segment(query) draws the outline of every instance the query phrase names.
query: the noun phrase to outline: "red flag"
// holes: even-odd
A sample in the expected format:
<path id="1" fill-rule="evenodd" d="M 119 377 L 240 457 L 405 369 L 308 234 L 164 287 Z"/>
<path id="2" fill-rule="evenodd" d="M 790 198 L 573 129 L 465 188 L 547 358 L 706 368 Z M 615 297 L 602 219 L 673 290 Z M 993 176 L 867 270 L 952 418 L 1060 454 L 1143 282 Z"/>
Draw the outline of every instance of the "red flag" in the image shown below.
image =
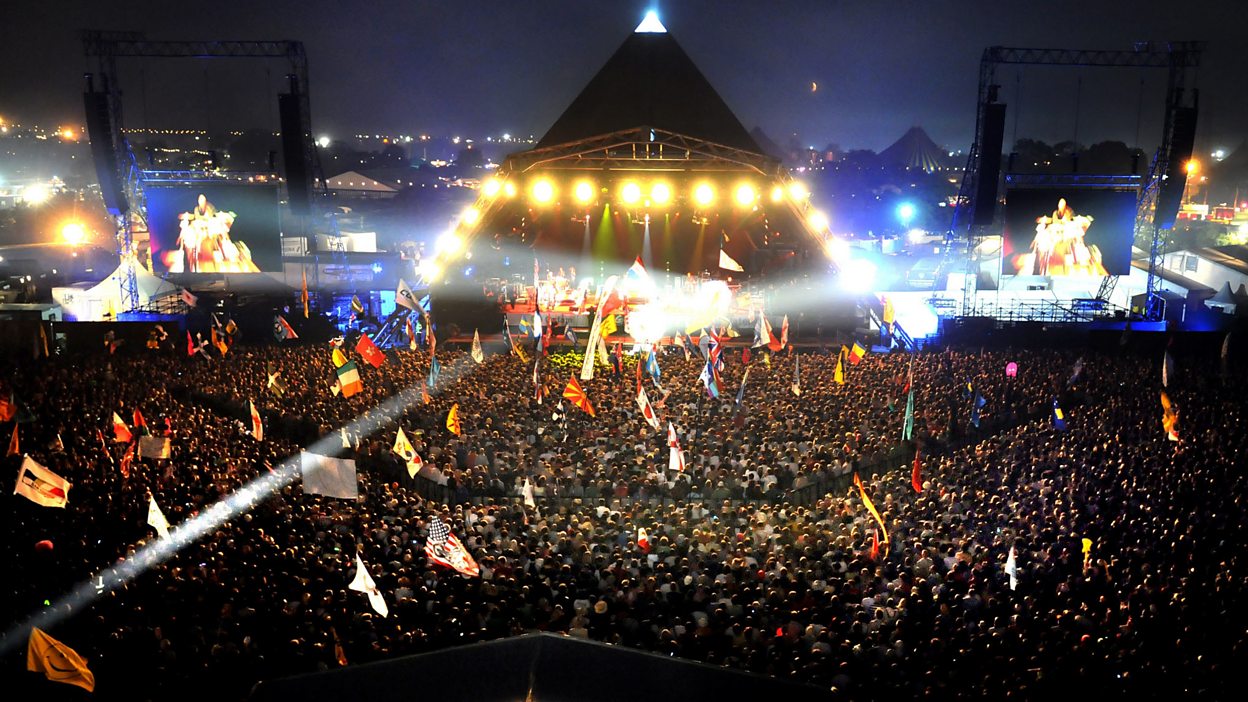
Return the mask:
<path id="1" fill-rule="evenodd" d="M 645 528 L 639 528 L 637 536 L 637 544 L 645 553 L 649 553 L 651 549 L 651 545 L 647 531 Z"/>
<path id="2" fill-rule="evenodd" d="M 367 335 L 362 334 L 359 341 L 356 346 L 356 351 L 361 354 L 364 360 L 374 367 L 379 367 L 383 365 L 386 359 L 384 354 Z"/>
<path id="3" fill-rule="evenodd" d="M 139 409 L 137 407 L 133 412 L 133 422 L 135 429 L 143 430 L 146 433 L 150 433 L 146 423 Z"/>
<path id="4" fill-rule="evenodd" d="M 137 442 L 130 447 L 129 447 L 124 451 L 119 465 L 119 469 L 124 478 L 130 478 L 130 469 L 132 465 L 135 453 L 137 453 Z"/>
<path id="5" fill-rule="evenodd" d="M 586 395 L 575 376 L 573 376 L 565 388 L 562 396 L 586 412 L 592 417 L 595 416 L 594 410 Z"/>
<path id="6" fill-rule="evenodd" d="M 922 493 L 922 483 L 920 475 L 921 466 L 920 453 L 919 449 L 917 447 L 912 470 L 912 487 L 916 493 Z"/>
<path id="7" fill-rule="evenodd" d="M 197 348 L 190 333 L 188 329 L 187 333 L 187 356 L 193 356 L 196 352 Z"/>
<path id="8" fill-rule="evenodd" d="M 253 436 L 256 441 L 263 441 L 263 426 L 261 417 L 256 408 L 253 401 L 249 401 L 250 411 L 250 415 L 252 426 L 252 430 Z"/>
<path id="9" fill-rule="evenodd" d="M 20 455 L 19 442 L 18 424 L 15 423 L 6 456 L 13 456 Z"/>
<path id="10" fill-rule="evenodd" d="M 133 441 L 133 435 L 127 426 L 117 413 L 113 412 L 113 426 L 115 437 L 115 442 L 127 443 Z"/>
<path id="11" fill-rule="evenodd" d="M 640 393 L 642 389 L 642 363 L 639 357 L 636 363 L 636 382 L 637 392 Z"/>
<path id="12" fill-rule="evenodd" d="M 742 352 L 742 361 L 743 365 L 748 365 L 752 357 L 751 351 L 749 347 L 745 347 Z"/>
<path id="13" fill-rule="evenodd" d="M 441 520 L 435 516 L 431 520 L 425 546 L 425 554 L 429 562 L 451 568 L 464 575 L 471 577 L 478 576 L 480 571 L 479 566 L 457 538 Z"/>
<path id="14" fill-rule="evenodd" d="M 873 561 L 878 559 L 879 547 L 878 532 L 874 530 L 872 532 L 873 542 L 870 557 Z"/>
<path id="15" fill-rule="evenodd" d="M 604 318 L 612 313 L 616 310 L 622 308 L 624 304 L 617 291 L 612 290 L 608 297 L 601 302 L 598 309 L 599 316 Z"/>
<path id="16" fill-rule="evenodd" d="M 306 268 L 302 269 L 302 276 L 301 299 L 305 319 L 309 318 L 309 295 L 307 283 Z"/>
<path id="17" fill-rule="evenodd" d="M 11 395 L 7 397 L 0 396 L 0 421 L 9 421 L 13 420 L 17 413 L 18 408 L 15 401 Z"/>

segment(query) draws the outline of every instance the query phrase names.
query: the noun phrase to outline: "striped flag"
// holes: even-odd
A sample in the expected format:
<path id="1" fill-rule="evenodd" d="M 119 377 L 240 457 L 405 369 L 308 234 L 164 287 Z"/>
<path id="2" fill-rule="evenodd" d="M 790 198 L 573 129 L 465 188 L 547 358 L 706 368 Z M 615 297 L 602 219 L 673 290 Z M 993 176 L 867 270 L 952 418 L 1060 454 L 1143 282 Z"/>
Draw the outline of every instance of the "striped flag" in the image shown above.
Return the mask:
<path id="1" fill-rule="evenodd" d="M 683 472 L 685 467 L 685 462 L 682 449 L 679 442 L 679 438 L 673 424 L 669 422 L 668 444 L 669 446 L 669 464 L 668 469 L 674 471 Z"/>
<path id="2" fill-rule="evenodd" d="M 855 341 L 850 351 L 849 356 L 850 363 L 855 365 L 859 363 L 866 354 L 866 349 L 862 345 Z"/>
<path id="3" fill-rule="evenodd" d="M 283 341 L 295 339 L 299 338 L 295 331 L 283 316 L 277 314 L 274 324 L 274 333 L 276 340 Z"/>
<path id="4" fill-rule="evenodd" d="M 133 435 L 130 430 L 120 416 L 114 411 L 113 418 L 114 442 L 127 443 L 133 440 Z"/>
<path id="5" fill-rule="evenodd" d="M 353 361 L 349 361 L 337 369 L 338 387 L 344 397 L 349 397 L 362 391 L 362 382 L 359 375 L 357 364 Z"/>
<path id="6" fill-rule="evenodd" d="M 71 483 L 35 461 L 30 456 L 25 456 L 17 478 L 14 494 L 23 496 L 41 506 L 65 508 L 67 502 L 67 493 L 71 487 Z"/>
<path id="7" fill-rule="evenodd" d="M 429 532 L 425 546 L 425 553 L 428 560 L 432 563 L 451 568 L 464 575 L 471 577 L 477 577 L 480 573 L 479 566 L 446 524 L 440 520 L 437 516 L 433 516 L 429 526 Z"/>
<path id="8" fill-rule="evenodd" d="M 252 429 L 252 435 L 256 441 L 263 441 L 263 426 L 261 417 L 253 401 L 249 400 L 250 414 Z"/>
<path id="9" fill-rule="evenodd" d="M 593 417 L 596 415 L 593 407 L 583 389 L 575 376 L 572 376 L 569 381 L 563 392 L 563 397 L 567 399 Z"/>

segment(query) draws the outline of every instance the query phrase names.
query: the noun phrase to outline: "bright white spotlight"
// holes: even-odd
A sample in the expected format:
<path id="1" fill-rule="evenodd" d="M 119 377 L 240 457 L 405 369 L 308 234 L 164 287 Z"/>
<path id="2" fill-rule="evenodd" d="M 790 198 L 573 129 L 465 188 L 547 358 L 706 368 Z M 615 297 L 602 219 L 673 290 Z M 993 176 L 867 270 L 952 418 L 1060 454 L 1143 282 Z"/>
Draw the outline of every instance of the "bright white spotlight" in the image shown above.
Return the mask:
<path id="1" fill-rule="evenodd" d="M 868 260 L 852 260 L 851 265 L 841 267 L 840 278 L 842 288 L 850 292 L 860 294 L 869 292 L 874 285 L 877 271 L 876 266 Z"/>
<path id="2" fill-rule="evenodd" d="M 423 259 L 418 266 L 418 271 L 425 280 L 430 282 L 434 281 L 440 276 L 442 269 L 435 259 Z"/>
<path id="3" fill-rule="evenodd" d="M 714 188 L 708 183 L 704 182 L 699 184 L 694 188 L 693 195 L 694 202 L 701 207 L 706 207 L 713 203 L 715 196 Z"/>
<path id="4" fill-rule="evenodd" d="M 593 201 L 595 190 L 593 183 L 588 180 L 580 180 L 574 187 L 573 193 L 576 200 L 579 204 L 585 205 L 589 204 Z"/>
<path id="5" fill-rule="evenodd" d="M 665 182 L 659 182 L 652 185 L 650 193 L 651 200 L 657 205 L 665 205 L 669 203 L 671 199 L 671 189 Z"/>
<path id="6" fill-rule="evenodd" d="M 61 230 L 61 236 L 64 241 L 72 246 L 77 246 L 83 243 L 86 238 L 86 232 L 84 228 L 80 223 L 74 222 L 69 222 L 64 225 Z"/>
<path id="7" fill-rule="evenodd" d="M 914 217 L 916 213 L 916 208 L 911 202 L 904 202 L 899 204 L 896 210 L 896 216 L 903 226 L 908 226 L 911 221 Z"/>
<path id="8" fill-rule="evenodd" d="M 36 183 L 25 187 L 22 192 L 22 198 L 24 202 L 30 205 L 37 205 L 42 204 L 51 198 L 51 189 L 45 184 Z"/>
<path id="9" fill-rule="evenodd" d="M 534 182 L 531 188 L 531 194 L 533 199 L 537 204 L 542 205 L 548 204 L 553 201 L 555 194 L 555 190 L 553 182 L 545 178 L 541 178 Z"/>
<path id="10" fill-rule="evenodd" d="M 327 136 L 322 135 L 322 136 L 318 138 L 317 143 L 321 148 L 327 148 L 331 142 L 330 138 Z"/>
<path id="11" fill-rule="evenodd" d="M 634 205 L 640 201 L 641 197 L 641 187 L 635 182 L 630 181 L 624 183 L 620 192 L 620 196 L 623 203 L 629 205 Z"/>
<path id="12" fill-rule="evenodd" d="M 850 249 L 849 243 L 841 239 L 829 238 L 825 243 L 825 250 L 829 258 L 840 265 L 844 265 L 849 261 Z"/>
<path id="13" fill-rule="evenodd" d="M 497 196 L 504 186 L 501 180 L 495 177 L 490 177 L 482 185 L 482 194 L 490 198 Z"/>
<path id="14" fill-rule="evenodd" d="M 461 238 L 453 232 L 448 232 L 439 236 L 435 243 L 435 251 L 440 254 L 454 255 L 462 248 L 463 242 Z"/>
<path id="15" fill-rule="evenodd" d="M 738 185 L 734 192 L 734 200 L 739 207 L 749 207 L 753 205 L 757 198 L 757 192 L 753 186 L 747 183 L 743 183 Z"/>
<path id="16" fill-rule="evenodd" d="M 818 210 L 813 210 L 808 216 L 808 225 L 817 233 L 822 233 L 828 230 L 830 223 L 826 214 Z"/>

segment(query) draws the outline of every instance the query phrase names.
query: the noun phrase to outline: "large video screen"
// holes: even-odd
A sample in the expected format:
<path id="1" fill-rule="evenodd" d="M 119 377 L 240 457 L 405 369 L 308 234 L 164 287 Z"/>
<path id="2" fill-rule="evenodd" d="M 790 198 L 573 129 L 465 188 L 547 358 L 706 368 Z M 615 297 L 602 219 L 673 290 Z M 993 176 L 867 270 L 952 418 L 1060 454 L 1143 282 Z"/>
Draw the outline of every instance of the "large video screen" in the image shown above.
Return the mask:
<path id="1" fill-rule="evenodd" d="M 1007 192 L 1002 271 L 1004 275 L 1077 276 L 1125 275 L 1129 273 L 1137 195 L 1134 191 L 1045 188 L 1015 188 Z"/>
<path id="2" fill-rule="evenodd" d="M 189 274 L 196 273 L 253 273 L 282 271 L 277 189 L 273 186 L 214 183 L 145 188 L 154 270 L 159 273 Z"/>

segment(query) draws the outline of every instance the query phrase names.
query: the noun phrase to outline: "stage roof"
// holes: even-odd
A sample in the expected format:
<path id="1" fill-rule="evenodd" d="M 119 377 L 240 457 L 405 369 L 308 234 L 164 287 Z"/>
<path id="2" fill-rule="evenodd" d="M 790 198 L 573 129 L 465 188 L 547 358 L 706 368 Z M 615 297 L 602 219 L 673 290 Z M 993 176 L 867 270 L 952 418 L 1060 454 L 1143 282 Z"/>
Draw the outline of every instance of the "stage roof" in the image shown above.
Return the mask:
<path id="1" fill-rule="evenodd" d="M 593 136 L 640 127 L 652 127 L 760 154 L 761 149 L 714 88 L 669 32 L 638 31 L 632 34 L 590 81 L 536 145 L 540 148 L 577 141 Z"/>

